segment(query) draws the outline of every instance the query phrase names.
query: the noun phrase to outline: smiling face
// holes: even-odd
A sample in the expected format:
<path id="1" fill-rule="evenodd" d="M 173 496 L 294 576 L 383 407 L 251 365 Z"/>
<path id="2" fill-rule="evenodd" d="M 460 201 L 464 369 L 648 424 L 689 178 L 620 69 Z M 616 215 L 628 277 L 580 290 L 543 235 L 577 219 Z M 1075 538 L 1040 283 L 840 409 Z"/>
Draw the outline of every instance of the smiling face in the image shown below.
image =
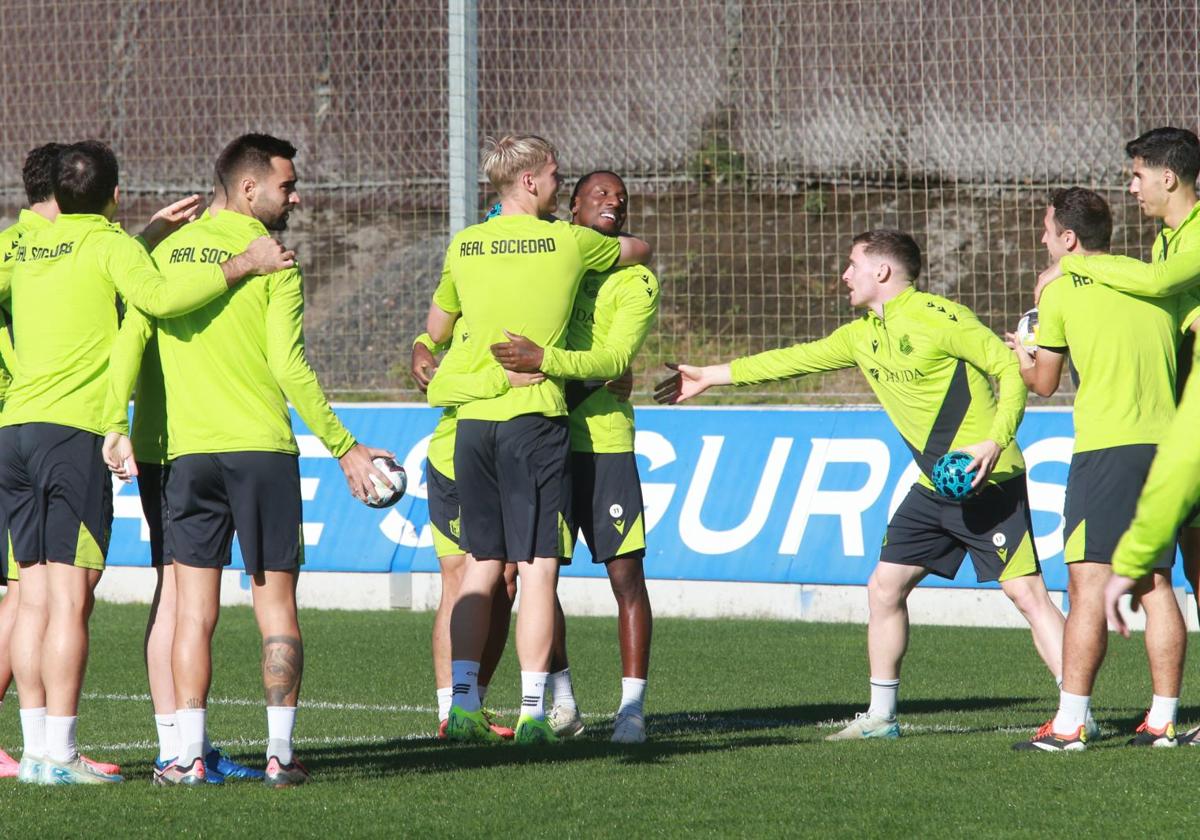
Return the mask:
<path id="1" fill-rule="evenodd" d="M 614 236 L 623 230 L 626 221 L 628 196 L 624 183 L 619 177 L 607 172 L 600 172 L 589 176 L 576 195 L 571 208 L 574 223 L 580 225 L 589 227 L 605 235 Z"/>
<path id="2" fill-rule="evenodd" d="M 1137 200 L 1140 208 L 1145 216 L 1152 218 L 1161 218 L 1166 215 L 1169 197 L 1169 180 L 1175 176 L 1163 167 L 1151 167 L 1142 157 L 1134 157 L 1132 161 L 1132 174 L 1128 190 Z"/>

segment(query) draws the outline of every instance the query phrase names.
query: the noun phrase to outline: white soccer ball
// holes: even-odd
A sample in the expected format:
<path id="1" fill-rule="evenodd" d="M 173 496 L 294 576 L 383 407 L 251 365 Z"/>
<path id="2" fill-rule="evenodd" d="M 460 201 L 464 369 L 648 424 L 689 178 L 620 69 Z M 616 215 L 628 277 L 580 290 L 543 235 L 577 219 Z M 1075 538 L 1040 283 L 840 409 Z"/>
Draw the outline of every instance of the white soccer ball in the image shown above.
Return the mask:
<path id="1" fill-rule="evenodd" d="M 1024 313 L 1018 323 L 1016 333 L 1023 348 L 1031 355 L 1036 355 L 1038 347 L 1037 341 L 1038 321 L 1038 310 L 1034 308 Z"/>
<path id="2" fill-rule="evenodd" d="M 367 505 L 374 508 L 387 508 L 397 503 L 404 495 L 407 484 L 406 470 L 391 457 L 375 457 L 373 461 L 374 466 L 387 477 L 390 483 L 385 483 L 372 474 L 371 479 L 375 492 L 364 500 Z"/>

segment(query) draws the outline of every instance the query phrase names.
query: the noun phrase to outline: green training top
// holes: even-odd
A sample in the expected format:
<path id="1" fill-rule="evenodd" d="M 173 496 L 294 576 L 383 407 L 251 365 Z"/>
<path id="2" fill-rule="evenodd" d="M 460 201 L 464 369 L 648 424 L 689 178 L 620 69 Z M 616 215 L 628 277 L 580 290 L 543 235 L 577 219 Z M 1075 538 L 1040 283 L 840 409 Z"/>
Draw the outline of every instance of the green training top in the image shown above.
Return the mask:
<path id="1" fill-rule="evenodd" d="M 648 268 L 639 265 L 586 274 L 576 297 L 568 330 L 566 350 L 553 347 L 546 348 L 541 370 L 548 375 L 573 380 L 566 384 L 572 450 L 579 452 L 614 453 L 634 451 L 634 410 L 627 401 L 620 401 L 604 387 L 605 381 L 619 377 L 630 365 L 644 342 L 657 316 L 660 290 L 657 279 Z"/>
<path id="2" fill-rule="evenodd" d="M 947 452 L 988 439 L 997 443 L 1003 451 L 988 481 L 999 482 L 1024 472 L 1024 461 L 1013 437 L 1023 416 L 1027 394 L 1015 355 L 965 307 L 944 298 L 909 288 L 887 303 L 881 319 L 872 310 L 823 339 L 734 360 L 731 365 L 733 384 L 752 384 L 856 366 L 866 375 L 869 384 L 910 449 L 922 473 L 920 482 L 930 488 L 929 474 L 938 458 Z M 989 375 L 999 379 L 999 403 L 992 389 Z"/>
<path id="3" fill-rule="evenodd" d="M 566 398 L 570 413 L 572 450 L 582 452 L 632 452 L 634 447 L 634 412 L 628 402 L 618 401 L 604 386 L 606 381 L 618 377 L 626 370 L 641 347 L 658 311 L 659 285 L 651 270 L 639 265 L 600 272 L 588 272 L 577 294 L 567 335 L 567 349 L 546 348 L 541 368 L 545 374 L 572 380 L 566 384 Z M 496 396 L 508 391 L 511 386 L 498 365 L 487 369 L 484 376 L 461 376 L 461 358 L 452 352 L 445 359 L 428 393 L 432 405 L 458 405 L 469 400 Z"/>
<path id="4" fill-rule="evenodd" d="M 31 230 L 38 230 L 50 226 L 51 222 L 40 214 L 28 209 L 20 209 L 17 222 L 0 232 L 0 251 L 3 255 L 0 265 L 0 274 L 4 275 L 0 282 L 0 286 L 8 287 L 11 280 L 11 271 L 15 265 L 17 246 L 22 235 Z M 4 400 L 12 377 L 11 373 L 15 364 L 15 356 L 9 331 L 11 323 L 11 301 L 0 304 L 5 319 L 4 328 L 0 330 L 0 405 Z"/>
<path id="5" fill-rule="evenodd" d="M 436 304 L 448 313 L 461 312 L 470 325 L 469 342 L 464 340 L 462 350 L 468 355 L 465 371 L 483 373 L 496 364 L 490 353 L 490 345 L 505 340 L 504 329 L 524 336 L 544 347 L 564 347 L 571 308 L 580 281 L 587 270 L 609 270 L 620 256 L 619 240 L 564 221 L 547 221 L 528 215 L 507 215 L 467 227 L 455 236 L 448 249 Z M 506 420 L 524 414 L 559 416 L 567 414 L 561 381 L 552 377 L 537 385 L 507 391 L 499 396 L 467 402 L 458 410 L 458 419 Z"/>
<path id="6" fill-rule="evenodd" d="M 1200 376 L 1193 375 L 1188 380 L 1174 420 L 1160 444 L 1139 498 L 1133 522 L 1121 538 L 1113 554 L 1113 573 L 1136 579 L 1150 573 L 1157 559 L 1168 549 L 1174 546 L 1179 527 L 1200 499 L 1200 448 L 1197 444 L 1197 431 L 1200 427 Z M 1200 352 L 1194 358 L 1193 364 L 1200 370 Z"/>
<path id="7" fill-rule="evenodd" d="M 1158 444 L 1175 415 L 1175 383 L 1180 297 L 1150 298 L 1124 294 L 1088 278 L 1073 276 L 1047 285 L 1042 294 L 1038 311 L 1038 345 L 1060 351 L 1069 350 L 1071 363 L 1079 377 L 1078 388 L 1074 403 L 1075 453 L 1134 444 Z"/>
<path id="8" fill-rule="evenodd" d="M 11 286 L 17 368 L 3 411 L 3 425 L 37 422 L 55 423 L 99 434 L 127 428 L 127 411 L 105 412 L 110 357 L 118 331 L 117 294 L 131 309 L 135 307 L 159 318 L 183 314 L 222 296 L 228 288 L 219 264 L 213 263 L 184 282 L 166 282 L 141 244 L 103 216 L 87 214 L 62 214 L 49 226 L 28 232 L 18 244 Z M 0 281 L 0 298 L 9 292 Z"/>
<path id="9" fill-rule="evenodd" d="M 1128 257 L 1107 254 L 1089 255 L 1067 255 L 1060 260 L 1060 267 L 1064 274 L 1085 277 L 1119 291 L 1150 297 L 1163 297 L 1184 293 L 1184 301 L 1178 305 L 1181 313 L 1180 326 L 1185 331 L 1200 314 L 1200 201 L 1179 226 L 1173 229 L 1164 226 L 1154 244 L 1150 264 Z"/>
<path id="10" fill-rule="evenodd" d="M 171 458 L 198 453 L 265 451 L 298 454 L 287 404 L 290 400 L 305 423 L 336 458 L 346 453 L 356 442 L 331 409 L 306 358 L 303 335 L 303 285 L 299 267 L 246 279 L 222 298 L 182 317 L 152 321 L 133 311 L 126 319 L 115 358 L 110 408 L 126 404 L 145 344 L 156 327 L 166 395 L 167 454 Z M 185 284 L 206 271 L 208 265 L 225 261 L 268 232 L 258 220 L 236 212 L 224 210 L 184 226 L 157 247 L 153 255 L 171 284 Z M 161 426 L 161 421 L 151 415 L 147 420 Z"/>

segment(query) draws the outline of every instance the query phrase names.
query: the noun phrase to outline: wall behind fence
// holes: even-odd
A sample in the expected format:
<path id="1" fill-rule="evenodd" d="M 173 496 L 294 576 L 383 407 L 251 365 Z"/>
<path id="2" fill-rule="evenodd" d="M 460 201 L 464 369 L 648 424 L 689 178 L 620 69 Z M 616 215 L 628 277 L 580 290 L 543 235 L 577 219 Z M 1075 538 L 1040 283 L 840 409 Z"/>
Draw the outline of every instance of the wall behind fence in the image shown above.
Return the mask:
<path id="1" fill-rule="evenodd" d="M 590 4 L 544 0 L 480 0 L 479 8 L 479 132 L 536 131 L 556 141 L 569 174 L 609 166 L 627 174 L 634 196 L 630 227 L 654 240 L 665 291 L 660 328 L 643 353 L 642 370 L 674 358 L 706 360 L 823 335 L 850 317 L 838 279 L 851 235 L 879 224 L 912 229 L 927 253 L 926 288 L 962 299 L 996 330 L 1013 327 L 1043 256 L 1038 240 L 1046 194 L 1052 186 L 1079 183 L 1101 189 L 1115 205 L 1117 250 L 1141 256 L 1154 233 L 1123 192 L 1123 142 L 1146 128 L 1168 122 L 1196 129 L 1200 112 L 1200 3 L 1174 0 L 998 0 L 721 0 Z M 37 143 L 94 136 L 112 142 L 123 162 L 124 220 L 134 230 L 156 205 L 183 192 L 208 189 L 214 156 L 233 134 L 252 129 L 275 131 L 299 144 L 302 207 L 287 238 L 299 247 L 307 276 L 309 350 L 327 388 L 342 394 L 412 396 L 404 370 L 408 343 L 422 320 L 447 240 L 447 18 L 445 0 L 186 0 L 4 1 L 0 3 L 2 216 L 11 220 L 20 204 L 19 169 L 24 152 Z M 837 376 L 756 390 L 754 398 L 819 403 L 869 393 L 857 376 Z M 643 397 L 653 376 L 638 380 Z"/>

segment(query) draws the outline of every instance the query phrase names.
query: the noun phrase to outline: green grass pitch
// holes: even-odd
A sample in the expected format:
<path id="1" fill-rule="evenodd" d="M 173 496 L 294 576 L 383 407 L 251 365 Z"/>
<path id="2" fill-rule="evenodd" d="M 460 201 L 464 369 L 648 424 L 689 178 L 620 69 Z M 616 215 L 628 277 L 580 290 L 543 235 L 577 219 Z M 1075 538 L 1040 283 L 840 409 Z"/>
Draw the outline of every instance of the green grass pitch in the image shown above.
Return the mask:
<path id="1" fill-rule="evenodd" d="M 129 782 L 115 787 L 50 789 L 0 782 L 0 823 L 4 837 L 83 836 L 257 835 L 261 837 L 456 836 L 728 836 L 981 837 L 1051 835 L 1195 836 L 1200 820 L 1191 801 L 1200 750 L 1131 750 L 1121 746 L 1142 715 L 1150 693 L 1141 643 L 1113 638 L 1094 701 L 1106 738 L 1083 754 L 1016 754 L 1009 747 L 1051 715 L 1057 693 L 1024 631 L 915 627 L 901 691 L 902 739 L 894 742 L 825 743 L 821 737 L 866 705 L 864 627 L 741 620 L 659 620 L 656 624 L 648 704 L 651 741 L 637 748 L 609 744 L 610 718 L 619 698 L 619 667 L 612 619 L 570 619 L 572 669 L 589 730 L 580 740 L 539 748 L 454 746 L 435 741 L 428 612 L 305 612 L 307 664 L 297 733 L 299 753 L 315 776 L 310 786 L 277 792 L 246 782 L 197 790 L 156 789 L 150 783 L 154 730 L 139 650 L 146 607 L 100 604 L 92 623 L 93 644 L 79 734 L 85 752 L 123 765 Z M 266 729 L 257 669 L 259 641 L 249 609 L 226 609 L 217 633 L 210 735 L 237 757 L 260 765 Z M 519 674 L 510 644 L 488 702 L 511 715 L 519 701 Z M 11 693 L 0 714 L 0 744 L 13 750 L 20 744 L 15 697 Z M 1200 719 L 1200 707 L 1184 703 L 1182 722 Z"/>

